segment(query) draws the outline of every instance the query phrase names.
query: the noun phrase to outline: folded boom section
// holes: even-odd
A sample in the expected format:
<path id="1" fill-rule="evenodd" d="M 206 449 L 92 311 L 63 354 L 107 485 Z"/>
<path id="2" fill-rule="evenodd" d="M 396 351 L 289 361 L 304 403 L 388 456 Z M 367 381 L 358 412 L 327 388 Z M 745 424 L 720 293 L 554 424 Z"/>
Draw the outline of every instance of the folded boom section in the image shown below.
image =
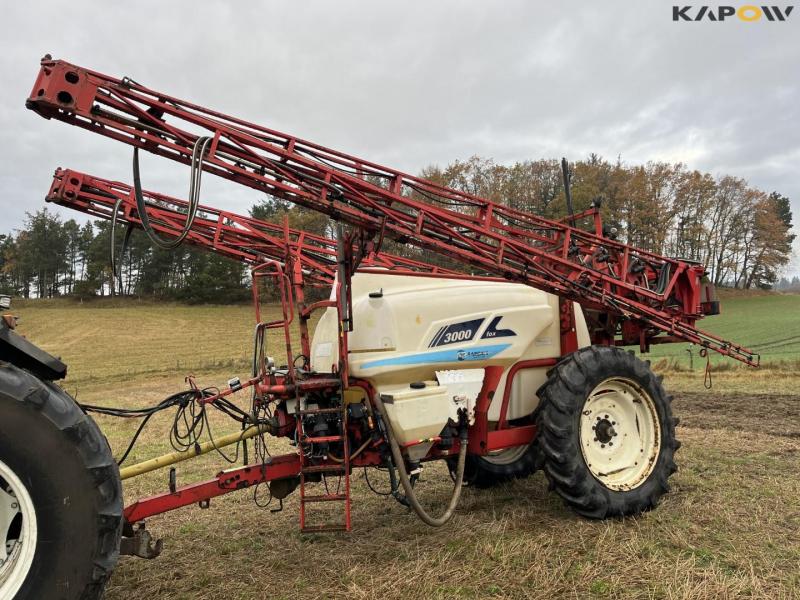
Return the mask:
<path id="1" fill-rule="evenodd" d="M 758 362 L 752 351 L 694 328 L 695 320 L 716 311 L 701 265 L 649 253 L 603 236 L 599 227 L 592 233 L 461 192 L 202 107 L 147 88 L 130 79 L 117 79 L 46 56 L 26 106 L 47 118 L 55 118 L 185 164 L 191 164 L 201 135 L 210 139 L 200 164 L 203 170 L 322 213 L 360 229 L 378 241 L 386 237 L 444 255 L 453 260 L 512 281 L 520 282 L 580 303 L 592 318 L 593 338 L 600 343 L 638 343 L 644 348 L 657 341 L 684 341 L 696 343 L 749 364 Z"/>
<path id="2" fill-rule="evenodd" d="M 308 283 L 329 286 L 333 283 L 336 271 L 337 244 L 335 240 L 303 231 L 207 206 L 200 206 L 198 214 L 187 237 L 187 242 L 254 266 L 268 260 L 275 260 L 284 263 L 288 253 L 298 260 L 303 270 L 304 278 Z M 142 225 L 132 188 L 126 184 L 67 169 L 56 169 L 46 200 L 100 218 L 111 220 L 116 211 L 118 223 L 140 229 Z M 175 235 L 184 227 L 188 202 L 159 193 L 143 190 L 151 225 L 161 234 Z M 383 252 L 372 252 L 362 259 L 361 266 L 365 268 L 384 268 L 398 271 L 446 275 L 455 273 L 451 270 Z"/>

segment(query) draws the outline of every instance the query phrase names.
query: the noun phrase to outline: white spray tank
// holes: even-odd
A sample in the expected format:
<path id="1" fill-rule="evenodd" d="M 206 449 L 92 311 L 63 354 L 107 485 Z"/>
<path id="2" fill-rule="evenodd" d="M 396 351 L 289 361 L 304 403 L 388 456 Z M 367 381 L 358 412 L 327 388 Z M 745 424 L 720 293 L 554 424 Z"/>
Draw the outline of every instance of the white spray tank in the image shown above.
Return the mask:
<path id="1" fill-rule="evenodd" d="M 506 369 L 489 410 L 489 421 L 497 421 L 509 371 L 519 362 L 560 356 L 559 299 L 524 284 L 371 272 L 355 274 L 352 279 L 352 305 L 353 331 L 348 335 L 350 375 L 368 380 L 382 397 L 400 444 L 436 436 L 462 405 L 471 411 L 482 382 L 484 366 L 501 366 Z M 538 405 L 536 391 L 545 380 L 547 367 L 518 369 L 512 380 L 507 416 L 509 420 L 530 415 Z M 328 308 L 317 324 L 311 346 L 311 366 L 318 371 L 328 371 L 338 363 L 338 330 L 336 309 Z M 578 343 L 581 347 L 591 344 L 581 308 L 575 304 Z M 428 443 L 414 449 L 414 454 L 427 453 Z"/>

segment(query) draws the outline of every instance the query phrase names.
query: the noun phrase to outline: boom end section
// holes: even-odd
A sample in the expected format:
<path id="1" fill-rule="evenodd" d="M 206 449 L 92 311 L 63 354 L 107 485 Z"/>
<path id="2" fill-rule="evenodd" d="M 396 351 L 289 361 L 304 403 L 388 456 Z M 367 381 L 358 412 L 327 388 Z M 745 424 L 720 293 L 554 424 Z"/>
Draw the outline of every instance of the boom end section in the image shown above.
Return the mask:
<path id="1" fill-rule="evenodd" d="M 26 101 L 26 107 L 48 119 L 62 112 L 74 113 L 86 115 L 90 114 L 92 106 L 97 90 L 97 86 L 93 79 L 91 72 L 63 61 L 53 60 L 47 55 L 41 62 L 40 70 L 30 95 Z"/>
<path id="2" fill-rule="evenodd" d="M 48 202 L 62 203 L 64 200 L 75 199 L 79 194 L 83 180 L 83 174 L 67 169 L 57 168 L 54 174 L 50 189 L 45 199 Z"/>

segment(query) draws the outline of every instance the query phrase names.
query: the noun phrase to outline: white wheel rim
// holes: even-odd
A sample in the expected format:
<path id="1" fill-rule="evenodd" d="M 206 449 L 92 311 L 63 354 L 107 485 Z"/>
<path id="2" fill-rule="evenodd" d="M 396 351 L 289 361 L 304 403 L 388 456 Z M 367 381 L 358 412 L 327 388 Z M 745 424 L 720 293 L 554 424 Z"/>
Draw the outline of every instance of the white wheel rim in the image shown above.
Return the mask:
<path id="1" fill-rule="evenodd" d="M 0 460 L 0 598 L 13 598 L 24 582 L 32 565 L 35 553 L 37 538 L 37 522 L 33 503 L 29 493 L 17 475 L 4 463 Z"/>
<path id="2" fill-rule="evenodd" d="M 592 475 L 608 488 L 615 491 L 627 491 L 637 488 L 645 482 L 654 470 L 660 453 L 661 429 L 654 401 L 646 391 L 633 381 L 622 378 L 609 378 L 595 388 L 585 402 L 580 418 L 580 438 L 583 457 Z"/>
<path id="3" fill-rule="evenodd" d="M 492 464 L 499 465 L 506 465 L 514 463 L 522 457 L 528 449 L 528 446 L 516 446 L 518 447 L 507 448 L 507 449 L 491 452 L 483 457 L 484 460 Z"/>

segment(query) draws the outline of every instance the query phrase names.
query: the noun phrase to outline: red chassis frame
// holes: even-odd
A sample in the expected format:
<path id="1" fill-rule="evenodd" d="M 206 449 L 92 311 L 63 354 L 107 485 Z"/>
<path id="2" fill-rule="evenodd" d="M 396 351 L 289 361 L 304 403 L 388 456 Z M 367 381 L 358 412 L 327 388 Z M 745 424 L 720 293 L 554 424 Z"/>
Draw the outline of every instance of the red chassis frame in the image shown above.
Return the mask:
<path id="1" fill-rule="evenodd" d="M 146 498 L 137 500 L 125 508 L 124 515 L 127 522 L 132 524 L 150 517 L 236 491 L 261 483 L 299 476 L 301 467 L 299 454 L 294 453 L 270 457 L 263 463 L 257 463 L 220 472 L 217 476 L 206 481 L 191 484 Z M 488 367 L 476 407 L 476 421 L 469 431 L 469 453 L 483 455 L 495 450 L 531 443 L 536 435 L 536 425 L 511 426 L 493 431 L 489 429 L 487 416 L 492 397 L 503 371 L 502 367 Z M 374 447 L 367 449 L 351 462 L 351 467 L 356 468 L 381 465 L 380 455 Z M 458 454 L 460 441 L 454 440 L 452 448 L 445 452 L 434 449 L 425 460 L 435 460 Z M 275 386 L 263 385 L 260 389 L 284 392 L 289 388 L 279 385 Z M 557 359 L 547 359 L 537 366 L 555 365 Z M 353 387 L 366 382 L 351 381 Z M 300 390 L 305 387 L 299 383 Z"/>

